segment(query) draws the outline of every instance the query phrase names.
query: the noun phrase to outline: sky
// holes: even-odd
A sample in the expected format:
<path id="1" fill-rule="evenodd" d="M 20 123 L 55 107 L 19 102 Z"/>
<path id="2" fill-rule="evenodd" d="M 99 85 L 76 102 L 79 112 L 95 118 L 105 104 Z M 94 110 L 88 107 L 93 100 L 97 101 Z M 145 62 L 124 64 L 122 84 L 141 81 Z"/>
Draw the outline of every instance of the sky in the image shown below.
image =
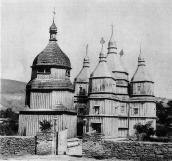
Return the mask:
<path id="1" fill-rule="evenodd" d="M 147 67 L 155 83 L 155 96 L 162 97 L 172 98 L 172 0 L 2 0 L 0 5 L 1 9 L 1 54 L 0 58 L 1 62 L 1 78 L 5 78 L 10 79 L 28 82 L 31 76 L 31 66 L 34 59 L 45 47 L 47 45 L 49 38 L 49 28 L 52 22 L 54 7 L 56 11 L 55 20 L 58 31 L 57 37 L 60 48 L 67 54 L 71 61 L 72 66 L 71 77 L 72 82 L 82 66 L 84 55 L 85 57 L 86 44 L 88 44 L 88 53 L 91 64 L 91 71 L 95 68 L 101 48 L 100 40 L 103 36 L 106 42 L 104 45 L 107 53 L 107 45 L 110 38 L 112 23 L 114 26 L 114 34 L 119 52 L 122 48 L 124 52 L 123 60 L 131 78 L 136 69 L 140 46 L 146 61 Z"/>

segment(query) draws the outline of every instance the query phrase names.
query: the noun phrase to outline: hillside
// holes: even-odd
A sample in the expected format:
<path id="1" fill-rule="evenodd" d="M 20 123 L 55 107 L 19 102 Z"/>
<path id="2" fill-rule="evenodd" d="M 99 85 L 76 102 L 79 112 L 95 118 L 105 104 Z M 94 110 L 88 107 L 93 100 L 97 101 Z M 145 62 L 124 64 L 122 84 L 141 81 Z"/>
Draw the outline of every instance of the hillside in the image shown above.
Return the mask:
<path id="1" fill-rule="evenodd" d="M 13 108 L 11 109 L 15 112 L 17 112 L 24 109 L 25 99 L 25 90 L 26 84 L 27 83 L 18 81 L 6 79 L 1 79 L 1 83 L 0 98 L 0 105 L 1 103 L 0 109 L 2 109 Z"/>

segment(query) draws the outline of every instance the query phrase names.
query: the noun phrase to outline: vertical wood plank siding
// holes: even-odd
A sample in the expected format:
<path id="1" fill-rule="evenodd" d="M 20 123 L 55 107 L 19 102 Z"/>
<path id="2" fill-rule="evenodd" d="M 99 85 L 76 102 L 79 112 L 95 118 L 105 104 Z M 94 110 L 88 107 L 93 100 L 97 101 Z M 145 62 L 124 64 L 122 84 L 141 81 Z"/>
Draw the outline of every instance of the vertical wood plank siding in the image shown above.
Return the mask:
<path id="1" fill-rule="evenodd" d="M 69 109 L 73 109 L 73 95 L 75 95 L 71 92 L 67 91 L 53 91 L 52 94 L 52 102 L 53 100 L 52 104 L 53 106 L 58 104 L 62 104 Z"/>
<path id="2" fill-rule="evenodd" d="M 71 138 L 76 136 L 77 120 L 77 116 L 75 115 L 64 115 L 66 114 L 60 115 L 26 115 L 20 114 L 19 119 L 19 125 L 20 123 L 19 129 L 19 133 L 20 135 L 24 135 L 24 129 L 26 129 L 26 136 L 35 136 L 37 132 L 40 132 L 40 121 L 46 120 L 51 122 L 53 125 L 53 121 L 54 117 L 57 118 L 56 125 L 57 132 L 58 131 L 62 131 L 60 130 L 68 129 L 68 138 Z"/>
<path id="3" fill-rule="evenodd" d="M 31 92 L 30 108 L 33 109 L 41 109 L 39 108 L 43 109 L 47 109 L 52 108 L 52 94 L 51 92 L 47 93 L 35 92 Z"/>
<path id="4" fill-rule="evenodd" d="M 111 92 L 115 93 L 116 89 L 116 84 L 115 80 L 114 80 L 111 78 L 104 78 L 100 79 L 91 79 L 91 92 Z"/>
<path id="5" fill-rule="evenodd" d="M 132 83 L 131 86 L 132 90 L 130 91 L 134 92 L 131 94 L 136 95 L 145 95 L 143 94 L 150 95 L 154 95 L 154 84 L 150 82 L 143 82 L 145 83 L 142 82 L 140 83 Z"/>
<path id="6" fill-rule="evenodd" d="M 55 105 L 60 104 L 62 104 L 70 109 L 73 108 L 73 93 L 68 91 L 54 91 L 52 92 L 47 93 L 35 92 L 31 92 L 31 98 L 30 103 L 31 101 L 30 108 L 33 109 L 52 109 Z"/>
<path id="7" fill-rule="evenodd" d="M 92 116 L 94 117 L 90 117 L 88 118 L 89 126 L 89 131 L 92 131 L 93 130 L 91 124 L 94 123 L 101 123 L 101 133 L 105 135 L 106 136 L 117 136 L 118 134 L 118 126 L 115 125 L 118 125 L 118 118 L 112 118 L 104 117 L 100 117 Z"/>

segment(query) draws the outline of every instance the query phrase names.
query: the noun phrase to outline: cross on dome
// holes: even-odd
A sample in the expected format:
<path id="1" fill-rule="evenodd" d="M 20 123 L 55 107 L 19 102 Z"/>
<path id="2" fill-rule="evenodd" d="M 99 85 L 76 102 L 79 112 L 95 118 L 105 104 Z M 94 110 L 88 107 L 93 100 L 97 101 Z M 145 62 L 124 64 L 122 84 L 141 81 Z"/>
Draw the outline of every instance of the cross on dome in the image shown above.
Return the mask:
<path id="1" fill-rule="evenodd" d="M 102 37 L 100 42 L 102 46 L 103 46 L 103 45 L 105 42 L 106 41 L 102 38 L 104 37 Z"/>
<path id="2" fill-rule="evenodd" d="M 88 43 L 86 46 L 86 57 L 88 54 Z"/>
<path id="3" fill-rule="evenodd" d="M 56 15 L 55 9 L 55 7 L 53 13 L 52 11 L 53 15 L 53 20 L 54 22 L 55 13 Z"/>

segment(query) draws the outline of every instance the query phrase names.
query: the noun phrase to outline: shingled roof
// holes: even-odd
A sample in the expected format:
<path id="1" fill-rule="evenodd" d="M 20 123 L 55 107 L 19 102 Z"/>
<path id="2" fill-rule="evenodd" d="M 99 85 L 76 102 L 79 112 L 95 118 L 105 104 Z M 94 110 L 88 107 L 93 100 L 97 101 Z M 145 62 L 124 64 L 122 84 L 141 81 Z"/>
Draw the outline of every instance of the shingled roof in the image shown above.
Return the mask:
<path id="1" fill-rule="evenodd" d="M 73 91 L 74 89 L 73 85 L 70 80 L 49 80 L 43 81 L 36 79 L 32 80 L 27 84 L 27 89 L 51 89 L 49 90 L 54 89 L 52 90 L 58 89 L 58 90 L 60 89 L 65 90 L 63 89 L 68 89 Z"/>
<path id="2" fill-rule="evenodd" d="M 45 65 L 56 66 L 60 67 L 71 68 L 71 64 L 69 59 L 67 55 L 62 51 L 56 41 L 50 41 L 44 50 L 35 58 L 33 62 L 33 66 Z"/>

